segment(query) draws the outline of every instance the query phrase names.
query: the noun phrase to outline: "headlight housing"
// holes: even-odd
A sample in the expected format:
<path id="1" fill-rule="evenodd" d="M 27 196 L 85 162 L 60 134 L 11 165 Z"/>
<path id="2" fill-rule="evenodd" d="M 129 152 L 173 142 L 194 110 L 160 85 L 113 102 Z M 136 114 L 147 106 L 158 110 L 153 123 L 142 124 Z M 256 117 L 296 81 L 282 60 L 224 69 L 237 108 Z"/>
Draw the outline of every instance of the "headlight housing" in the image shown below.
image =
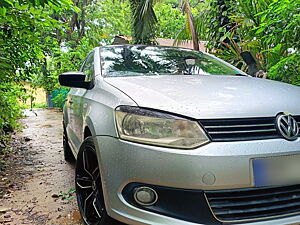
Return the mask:
<path id="1" fill-rule="evenodd" d="M 115 116 L 116 114 L 116 124 L 120 139 L 141 143 L 160 146 L 184 149 L 192 149 L 208 143 L 209 140 L 205 133 L 198 123 L 198 122 L 189 120 L 169 114 L 147 109 L 143 109 L 138 107 L 121 106 L 116 109 Z"/>

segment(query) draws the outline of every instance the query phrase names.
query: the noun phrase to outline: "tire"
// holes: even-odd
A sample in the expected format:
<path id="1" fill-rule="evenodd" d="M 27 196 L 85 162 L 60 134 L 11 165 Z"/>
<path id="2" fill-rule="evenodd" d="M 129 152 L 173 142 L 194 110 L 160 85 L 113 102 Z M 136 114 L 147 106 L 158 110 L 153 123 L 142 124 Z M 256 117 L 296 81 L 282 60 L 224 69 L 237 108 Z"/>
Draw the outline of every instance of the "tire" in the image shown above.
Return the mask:
<path id="1" fill-rule="evenodd" d="M 71 149 L 68 142 L 68 139 L 65 127 L 63 124 L 63 145 L 64 157 L 65 161 L 70 162 L 68 163 L 73 163 L 75 162 L 75 158 Z"/>
<path id="2" fill-rule="evenodd" d="M 88 137 L 82 144 L 78 153 L 77 161 L 76 165 L 75 182 L 77 201 L 82 220 L 85 225 L 125 225 L 117 221 L 108 216 L 105 206 L 103 194 L 99 167 L 94 143 L 91 137 Z"/>

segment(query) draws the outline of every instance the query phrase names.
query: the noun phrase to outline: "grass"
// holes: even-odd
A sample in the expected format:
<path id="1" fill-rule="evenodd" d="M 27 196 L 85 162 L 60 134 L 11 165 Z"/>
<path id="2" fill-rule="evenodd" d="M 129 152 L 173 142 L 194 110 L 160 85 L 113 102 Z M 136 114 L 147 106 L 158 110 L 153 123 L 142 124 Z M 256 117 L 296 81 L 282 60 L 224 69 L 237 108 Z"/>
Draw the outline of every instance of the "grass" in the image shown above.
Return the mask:
<path id="1" fill-rule="evenodd" d="M 46 108 L 47 106 L 47 104 L 45 103 L 33 103 L 32 108 Z M 32 106 L 28 105 L 23 104 L 22 107 L 24 109 L 31 109 L 31 107 Z"/>

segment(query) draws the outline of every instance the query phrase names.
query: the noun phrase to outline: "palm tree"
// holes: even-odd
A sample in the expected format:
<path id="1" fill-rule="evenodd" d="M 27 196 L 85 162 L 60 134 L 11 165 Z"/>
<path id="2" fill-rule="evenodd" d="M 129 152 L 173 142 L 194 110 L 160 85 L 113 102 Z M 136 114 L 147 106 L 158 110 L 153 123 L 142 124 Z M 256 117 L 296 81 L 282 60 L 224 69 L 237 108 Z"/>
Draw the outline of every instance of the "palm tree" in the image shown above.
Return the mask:
<path id="1" fill-rule="evenodd" d="M 153 7 L 157 0 L 129 0 L 132 13 L 132 17 L 133 23 L 132 21 L 133 32 L 132 30 L 134 42 L 137 44 L 152 44 L 154 43 L 155 33 L 155 27 L 157 23 L 157 19 L 153 9 Z"/>
<path id="2" fill-rule="evenodd" d="M 198 50 L 199 52 L 199 43 L 198 36 L 195 25 L 195 21 L 193 17 L 189 0 L 185 0 L 181 3 L 182 7 L 182 10 L 186 17 L 186 24 L 188 28 L 188 32 L 190 33 L 192 39 L 193 45 L 194 50 Z"/>
<path id="3" fill-rule="evenodd" d="M 138 44 L 154 44 L 155 32 L 155 28 L 157 23 L 157 19 L 153 9 L 154 4 L 159 0 L 129 0 L 131 8 L 132 13 L 133 25 L 133 34 L 134 42 Z M 186 17 L 186 26 L 191 37 L 193 42 L 193 46 L 195 50 L 199 50 L 199 43 L 198 36 L 195 25 L 195 21 L 193 17 L 189 0 L 180 0 L 181 8 Z"/>

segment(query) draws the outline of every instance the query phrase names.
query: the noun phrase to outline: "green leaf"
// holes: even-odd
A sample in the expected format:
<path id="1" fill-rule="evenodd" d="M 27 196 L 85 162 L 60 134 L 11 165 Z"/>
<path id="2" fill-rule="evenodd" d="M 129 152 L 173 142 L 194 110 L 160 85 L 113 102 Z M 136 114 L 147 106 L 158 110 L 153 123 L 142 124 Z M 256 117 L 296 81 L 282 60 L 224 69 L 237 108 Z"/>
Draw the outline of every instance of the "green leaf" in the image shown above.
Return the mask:
<path id="1" fill-rule="evenodd" d="M 11 0 L 1 0 L 3 1 L 9 5 L 12 6 L 14 6 L 13 1 Z M 1 2 L 0 4 L 1 6 Z"/>
<path id="2" fill-rule="evenodd" d="M 72 196 L 70 196 L 66 198 L 61 199 L 64 201 L 70 201 L 74 199 L 74 197 Z"/>
<path id="3" fill-rule="evenodd" d="M 5 7 L 1 8 L 0 6 L 0 15 L 4 17 L 5 17 L 7 10 Z"/>
<path id="4" fill-rule="evenodd" d="M 25 10 L 29 8 L 29 5 L 25 5 L 27 4 L 23 5 L 19 5 L 17 8 L 20 10 Z"/>

